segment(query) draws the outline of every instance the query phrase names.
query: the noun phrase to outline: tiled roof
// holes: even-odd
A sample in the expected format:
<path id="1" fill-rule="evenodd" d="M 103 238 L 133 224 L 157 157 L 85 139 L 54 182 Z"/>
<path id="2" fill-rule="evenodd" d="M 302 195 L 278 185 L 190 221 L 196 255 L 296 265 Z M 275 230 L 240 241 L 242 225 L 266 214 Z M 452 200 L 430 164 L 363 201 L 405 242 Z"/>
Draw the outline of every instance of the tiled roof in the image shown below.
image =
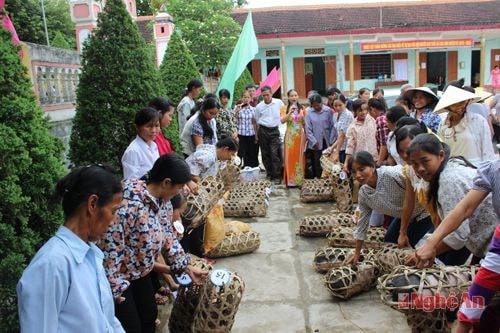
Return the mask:
<path id="1" fill-rule="evenodd" d="M 148 29 L 148 24 L 152 21 L 154 20 L 154 16 L 138 16 L 135 21 L 140 33 L 143 37 L 148 43 L 152 41 L 153 37 L 153 32 L 152 27 Z"/>
<path id="2" fill-rule="evenodd" d="M 283 7 L 252 9 L 252 16 L 256 35 L 288 34 L 299 33 L 364 30 L 405 29 L 411 30 L 412 28 L 481 26 L 500 25 L 500 0 L 490 1 L 458 1 L 428 1 L 397 3 L 350 5 L 339 5 Z M 231 16 L 242 25 L 246 18 L 248 10 L 235 10 Z"/>

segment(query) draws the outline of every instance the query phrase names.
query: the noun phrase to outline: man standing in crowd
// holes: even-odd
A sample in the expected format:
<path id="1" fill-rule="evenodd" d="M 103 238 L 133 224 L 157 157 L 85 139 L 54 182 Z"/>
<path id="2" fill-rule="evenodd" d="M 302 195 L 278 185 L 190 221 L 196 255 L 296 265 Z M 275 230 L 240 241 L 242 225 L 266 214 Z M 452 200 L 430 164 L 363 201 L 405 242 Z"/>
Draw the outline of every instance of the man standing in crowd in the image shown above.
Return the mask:
<path id="1" fill-rule="evenodd" d="M 256 86 L 253 84 L 248 84 L 245 88 L 248 93 L 250 94 L 250 98 L 251 98 L 250 104 L 252 107 L 256 107 L 259 102 L 258 99 L 259 98 L 255 96 L 256 90 Z"/>
<path id="2" fill-rule="evenodd" d="M 258 141 L 260 146 L 263 162 L 266 170 L 267 178 L 274 181 L 275 184 L 281 184 L 281 170 L 282 162 L 280 142 L 280 134 L 279 130 L 280 120 L 280 110 L 284 105 L 282 101 L 278 99 L 272 98 L 272 94 L 271 87 L 265 86 L 261 88 L 263 101 L 258 104 L 255 111 L 255 117 L 258 128 Z"/>

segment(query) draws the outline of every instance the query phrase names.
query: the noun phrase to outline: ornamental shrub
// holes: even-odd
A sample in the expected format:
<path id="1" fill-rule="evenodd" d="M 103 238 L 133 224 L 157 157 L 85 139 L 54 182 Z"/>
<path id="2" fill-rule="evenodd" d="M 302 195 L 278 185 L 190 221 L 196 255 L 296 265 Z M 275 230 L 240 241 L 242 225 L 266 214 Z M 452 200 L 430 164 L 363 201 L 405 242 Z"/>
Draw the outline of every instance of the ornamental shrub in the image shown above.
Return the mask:
<path id="1" fill-rule="evenodd" d="M 153 53 L 140 34 L 137 27 L 128 13 L 122 0 L 108 0 L 104 9 L 99 15 L 97 27 L 85 44 L 82 55 L 82 71 L 77 92 L 77 108 L 70 143 L 70 159 L 76 165 L 84 165 L 92 162 L 109 164 L 121 168 L 121 156 L 136 134 L 134 119 L 136 112 L 148 104 L 150 100 L 157 96 L 163 96 L 165 92 L 156 67 Z"/>
<path id="2" fill-rule="evenodd" d="M 249 70 L 246 68 L 235 83 L 233 100 L 233 104 L 240 99 L 248 84 L 254 84 L 253 78 Z"/>
<path id="3" fill-rule="evenodd" d="M 166 94 L 171 101 L 177 105 L 180 101 L 185 91 L 186 86 L 189 81 L 194 78 L 199 78 L 201 81 L 201 75 L 197 68 L 192 56 L 181 37 L 178 33 L 174 32 L 170 40 L 160 68 L 160 74 L 166 89 Z M 175 112 L 174 117 L 168 128 L 163 130 L 165 135 L 171 142 L 177 152 L 182 153 L 182 148 L 180 142 L 179 131 L 177 117 L 177 112 Z"/>
<path id="4" fill-rule="evenodd" d="M 19 332 L 17 310 L 16 285 L 24 269 L 40 246 L 55 232 L 62 222 L 62 213 L 58 204 L 51 199 L 56 181 L 66 173 L 63 161 L 63 143 L 49 134 L 50 127 L 34 96 L 31 82 L 18 54 L 20 48 L 10 42 L 11 34 L 0 27 L 0 187 L 3 196 L 0 202 L 0 289 L 0 332 Z"/>

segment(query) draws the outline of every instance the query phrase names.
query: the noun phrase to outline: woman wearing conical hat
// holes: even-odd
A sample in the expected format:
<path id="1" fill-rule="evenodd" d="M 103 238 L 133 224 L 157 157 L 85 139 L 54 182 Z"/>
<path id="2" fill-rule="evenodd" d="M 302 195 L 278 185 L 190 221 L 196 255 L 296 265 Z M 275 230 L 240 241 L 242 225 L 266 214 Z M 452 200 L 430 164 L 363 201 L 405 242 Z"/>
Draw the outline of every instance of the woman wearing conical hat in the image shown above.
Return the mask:
<path id="1" fill-rule="evenodd" d="M 483 117 L 477 114 L 466 111 L 469 104 L 474 101 L 480 99 L 480 96 L 459 88 L 450 85 L 446 90 L 436 106 L 434 110 L 434 114 L 449 112 L 446 118 L 439 128 L 438 133 L 445 143 L 449 145 L 451 150 L 451 156 L 463 156 L 473 164 L 477 165 L 482 161 L 490 160 L 495 158 L 490 132 L 487 122 Z"/>

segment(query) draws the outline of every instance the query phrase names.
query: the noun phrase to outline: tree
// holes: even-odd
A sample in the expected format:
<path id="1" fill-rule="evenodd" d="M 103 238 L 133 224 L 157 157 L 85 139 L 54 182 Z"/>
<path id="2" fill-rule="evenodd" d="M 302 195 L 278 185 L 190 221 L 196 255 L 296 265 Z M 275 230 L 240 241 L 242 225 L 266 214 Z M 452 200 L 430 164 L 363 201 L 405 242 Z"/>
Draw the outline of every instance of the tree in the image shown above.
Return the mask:
<path id="1" fill-rule="evenodd" d="M 235 83 L 233 101 L 234 102 L 238 101 L 242 96 L 243 92 L 246 90 L 246 86 L 249 84 L 254 84 L 253 78 L 249 70 L 245 69 Z"/>
<path id="2" fill-rule="evenodd" d="M 15 27 L 20 40 L 40 44 L 46 44 L 46 39 L 42 21 L 40 0 L 6 0 L 5 7 Z M 49 40 L 53 40 L 56 36 L 57 32 L 61 33 L 72 49 L 76 48 L 75 26 L 70 17 L 70 9 L 68 1 L 64 0 L 44 0 L 44 5 L 48 34 L 49 32 Z"/>
<path id="3" fill-rule="evenodd" d="M 10 42 L 11 34 L 0 27 L 0 101 L 0 187 L 2 191 L 2 199 L 0 203 L 0 291 L 0 332 L 19 332 L 17 313 L 16 285 L 25 267 L 35 252 L 56 230 L 62 222 L 62 213 L 57 203 L 51 199 L 55 184 L 66 172 L 62 161 L 63 147 L 62 142 L 49 134 L 49 125 L 42 111 L 38 106 L 32 89 L 31 82 L 26 73 L 26 69 L 18 55 L 19 48 Z"/>
<path id="4" fill-rule="evenodd" d="M 135 135 L 134 118 L 137 111 L 146 106 L 151 99 L 164 94 L 164 88 L 156 69 L 153 55 L 127 11 L 122 0 L 108 0 L 103 11 L 99 16 L 97 27 L 86 42 L 82 55 L 82 71 L 77 92 L 77 108 L 70 143 L 70 159 L 77 165 L 93 162 L 106 163 L 121 168 L 121 157 L 126 148 Z"/>
<path id="5" fill-rule="evenodd" d="M 69 44 L 65 39 L 63 35 L 58 31 L 55 36 L 51 43 L 51 46 L 64 49 L 70 49 L 70 45 Z"/>
<path id="6" fill-rule="evenodd" d="M 202 79 L 200 74 L 190 52 L 179 34 L 175 31 L 172 35 L 160 69 L 161 76 L 166 89 L 166 94 L 170 100 L 177 104 L 179 103 L 185 90 L 187 83 L 194 78 Z M 175 113 L 174 118 L 172 122 L 165 132 L 166 137 L 170 139 L 176 151 L 181 151 L 178 125 L 177 118 L 177 113 Z"/>
<path id="7" fill-rule="evenodd" d="M 230 15 L 233 9 L 233 2 L 230 0 L 194 0 L 190 1 L 180 0 L 170 0 L 168 10 L 175 20 L 176 26 L 181 32 L 188 48 L 192 52 L 195 62 L 200 70 L 212 70 L 217 69 L 224 65 L 228 62 L 241 30 L 240 25 L 235 22 Z"/>
<path id="8" fill-rule="evenodd" d="M 161 6 L 167 4 L 167 0 L 137 0 L 136 3 L 137 15 L 140 16 L 156 15 L 160 9 Z"/>

